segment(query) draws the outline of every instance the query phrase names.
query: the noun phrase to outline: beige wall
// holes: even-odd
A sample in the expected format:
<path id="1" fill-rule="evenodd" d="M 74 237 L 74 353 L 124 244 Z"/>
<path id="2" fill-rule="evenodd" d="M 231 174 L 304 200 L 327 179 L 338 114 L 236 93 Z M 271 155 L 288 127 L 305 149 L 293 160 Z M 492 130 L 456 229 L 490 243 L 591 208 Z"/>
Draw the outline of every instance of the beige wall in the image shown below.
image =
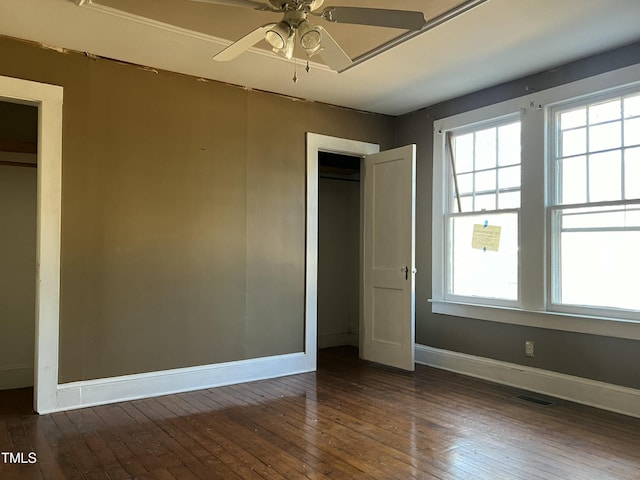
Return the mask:
<path id="1" fill-rule="evenodd" d="M 52 51 L 9 39 L 0 39 L 0 74 L 64 86 L 60 351 L 60 383 L 303 351 L 304 328 L 305 131 L 380 143 L 383 149 L 392 144 L 394 119 L 247 90 L 165 72 L 155 73 L 133 66 Z"/>
<path id="2" fill-rule="evenodd" d="M 17 388 L 33 385 L 34 337 L 35 316 L 36 190 L 36 168 L 0 165 L 0 389 Z M 3 152 L 2 159 L 8 161 L 13 157 L 9 154 Z"/>

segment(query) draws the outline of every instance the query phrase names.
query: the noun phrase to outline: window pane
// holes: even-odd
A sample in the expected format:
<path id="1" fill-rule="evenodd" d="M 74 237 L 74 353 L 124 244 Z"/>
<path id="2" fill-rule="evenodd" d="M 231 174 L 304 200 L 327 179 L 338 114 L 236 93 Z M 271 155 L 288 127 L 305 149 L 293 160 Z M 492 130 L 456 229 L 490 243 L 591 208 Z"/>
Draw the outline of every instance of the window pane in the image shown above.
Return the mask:
<path id="1" fill-rule="evenodd" d="M 640 148 L 634 148 L 625 150 L 625 199 L 631 199 L 640 198 Z"/>
<path id="2" fill-rule="evenodd" d="M 585 126 L 586 124 L 586 108 L 582 108 L 571 111 L 565 112 L 560 115 L 560 128 L 563 130 L 571 129 L 576 127 Z"/>
<path id="3" fill-rule="evenodd" d="M 638 118 L 632 119 L 624 121 L 624 135 L 625 137 L 624 142 L 625 146 L 640 145 L 640 117 Z"/>
<path id="4" fill-rule="evenodd" d="M 559 194 L 558 202 L 566 204 L 587 202 L 587 176 L 586 157 L 582 156 L 580 157 L 575 157 L 562 160 L 559 160 L 559 169 L 558 173 L 561 177 L 561 190 Z"/>
<path id="5" fill-rule="evenodd" d="M 615 151 L 592 155 L 589 158 L 589 201 L 594 202 L 598 201 L 617 200 L 621 199 L 622 179 L 620 151 Z"/>
<path id="6" fill-rule="evenodd" d="M 614 122 L 589 128 L 589 151 L 591 152 L 622 147 L 621 146 L 621 126 L 620 122 Z"/>
<path id="7" fill-rule="evenodd" d="M 521 194 L 520 191 L 500 193 L 498 199 L 499 203 L 498 208 L 501 209 L 505 209 L 520 208 L 520 198 Z"/>
<path id="8" fill-rule="evenodd" d="M 473 198 L 472 196 L 469 196 L 465 197 L 461 197 L 461 200 L 462 212 L 472 212 L 473 210 Z M 457 211 L 457 205 L 454 210 L 455 211 Z M 457 200 L 454 201 L 457 202 Z"/>
<path id="9" fill-rule="evenodd" d="M 562 133 L 562 141 L 561 156 L 564 157 L 583 154 L 586 153 L 586 128 L 580 128 L 578 129 L 566 131 Z"/>
<path id="10" fill-rule="evenodd" d="M 500 189 L 509 188 L 520 187 L 521 181 L 521 170 L 519 165 L 514 167 L 502 168 L 498 170 L 498 186 Z"/>
<path id="11" fill-rule="evenodd" d="M 618 209 L 608 207 L 610 211 L 602 211 L 594 213 L 589 209 L 584 209 L 580 212 L 556 212 L 564 229 L 560 234 L 560 266 L 562 274 L 555 276 L 554 282 L 559 282 L 558 288 L 559 294 L 555 301 L 561 303 L 589 306 L 640 310 L 640 297 L 637 293 L 637 287 L 640 283 L 640 257 L 637 253 L 637 245 L 640 245 L 640 231 L 633 228 L 639 226 L 637 217 L 635 225 L 627 223 L 631 215 L 625 215 L 625 206 Z"/>
<path id="12" fill-rule="evenodd" d="M 627 97 L 624 101 L 624 112 L 626 118 L 634 116 L 640 116 L 640 95 L 634 95 L 636 96 Z"/>
<path id="13" fill-rule="evenodd" d="M 634 231 L 617 232 L 565 233 L 561 236 L 561 260 L 562 278 L 560 303 L 590 306 L 640 310 L 640 297 L 637 291 L 637 285 L 640 285 L 640 255 L 628 255 L 636 250 L 633 246 L 640 244 L 640 232 Z"/>
<path id="14" fill-rule="evenodd" d="M 518 215 L 514 213 L 504 214 L 480 215 L 469 217 L 457 217 L 452 219 L 452 230 L 451 248 L 452 256 L 450 277 L 452 280 L 449 293 L 457 295 L 496 298 L 511 300 L 518 300 Z M 486 221 L 490 226 L 501 226 L 498 251 L 494 251 L 472 247 L 473 239 L 474 225 L 484 225 Z"/>
<path id="15" fill-rule="evenodd" d="M 459 193 L 462 194 L 468 193 L 472 193 L 474 189 L 473 184 L 473 172 L 468 174 L 458 175 L 458 183 Z M 454 193 L 455 195 L 455 190 Z"/>
<path id="16" fill-rule="evenodd" d="M 477 195 L 475 198 L 475 206 L 474 211 L 491 210 L 496 210 L 496 194 L 489 194 L 487 195 Z"/>
<path id="17" fill-rule="evenodd" d="M 473 146 L 473 133 L 464 135 L 455 136 L 455 159 L 456 171 L 459 173 L 473 171 L 473 155 L 474 151 Z"/>
<path id="18" fill-rule="evenodd" d="M 476 173 L 475 178 L 475 192 L 481 192 L 491 190 L 496 191 L 496 170 L 490 170 L 488 171 L 480 172 Z"/>
<path id="19" fill-rule="evenodd" d="M 498 164 L 502 166 L 505 165 L 512 165 L 520 163 L 521 151 L 520 122 L 502 126 L 498 128 L 498 139 L 499 143 L 498 150 Z"/>
<path id="20" fill-rule="evenodd" d="M 496 167 L 496 127 L 476 132 L 475 142 L 475 169 L 479 170 Z"/>
<path id="21" fill-rule="evenodd" d="M 633 210 L 629 209 L 625 212 L 624 219 L 626 225 L 629 225 L 640 226 L 640 207 L 636 205 L 637 209 Z"/>
<path id="22" fill-rule="evenodd" d="M 604 122 L 621 118 L 621 104 L 620 99 L 615 99 L 615 100 L 593 105 L 589 107 L 589 123 L 592 125 L 596 123 Z"/>

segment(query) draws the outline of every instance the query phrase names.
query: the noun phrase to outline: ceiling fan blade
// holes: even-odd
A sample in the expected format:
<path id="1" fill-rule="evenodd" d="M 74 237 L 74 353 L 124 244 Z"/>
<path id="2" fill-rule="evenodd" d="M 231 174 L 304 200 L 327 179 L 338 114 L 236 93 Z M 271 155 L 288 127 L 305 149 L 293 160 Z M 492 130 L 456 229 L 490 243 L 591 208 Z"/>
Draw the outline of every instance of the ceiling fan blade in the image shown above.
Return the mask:
<path id="1" fill-rule="evenodd" d="M 321 43 L 324 48 L 317 53 L 325 62 L 327 66 L 333 70 L 340 72 L 342 70 L 348 67 L 353 63 L 352 60 L 344 51 L 331 35 L 321 26 L 315 27 L 321 32 Z"/>
<path id="2" fill-rule="evenodd" d="M 256 10 L 260 10 L 275 11 L 273 8 L 266 4 L 261 2 L 250 0 L 190 0 L 194 2 L 213 4 L 218 5 L 236 6 L 239 7 L 251 8 Z"/>
<path id="3" fill-rule="evenodd" d="M 230 61 L 263 39 L 267 31 L 276 24 L 267 24 L 256 29 L 230 45 L 214 56 L 213 59 L 217 61 Z"/>
<path id="4" fill-rule="evenodd" d="M 336 23 L 356 24 L 395 28 L 407 30 L 420 30 L 426 23 L 423 12 L 372 8 L 348 7 L 331 6 L 325 8 L 320 15 L 320 16 L 328 21 Z"/>

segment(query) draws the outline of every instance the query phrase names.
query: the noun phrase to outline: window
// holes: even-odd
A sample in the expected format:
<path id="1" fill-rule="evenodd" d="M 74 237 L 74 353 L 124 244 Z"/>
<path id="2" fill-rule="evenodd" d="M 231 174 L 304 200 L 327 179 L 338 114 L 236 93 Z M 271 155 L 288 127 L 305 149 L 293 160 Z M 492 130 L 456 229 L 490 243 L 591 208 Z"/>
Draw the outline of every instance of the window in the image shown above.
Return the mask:
<path id="1" fill-rule="evenodd" d="M 640 64 L 435 121 L 433 176 L 433 216 L 432 235 L 433 287 L 432 312 L 547 328 L 640 339 L 640 227 Z"/>
<path id="2" fill-rule="evenodd" d="M 551 208 L 552 266 L 551 286 L 553 304 L 640 311 L 640 297 L 637 293 L 640 282 L 640 147 L 640 93 L 633 91 L 626 95 L 611 94 L 558 106 L 552 110 L 550 129 L 554 146 L 550 159 L 553 165 L 554 189 Z"/>
<path id="3" fill-rule="evenodd" d="M 518 222 L 520 202 L 520 121 L 511 118 L 488 126 L 448 133 L 453 154 L 450 158 L 449 179 L 449 200 L 447 209 L 448 279 L 447 296 L 474 297 L 484 297 L 514 301 L 518 300 Z"/>

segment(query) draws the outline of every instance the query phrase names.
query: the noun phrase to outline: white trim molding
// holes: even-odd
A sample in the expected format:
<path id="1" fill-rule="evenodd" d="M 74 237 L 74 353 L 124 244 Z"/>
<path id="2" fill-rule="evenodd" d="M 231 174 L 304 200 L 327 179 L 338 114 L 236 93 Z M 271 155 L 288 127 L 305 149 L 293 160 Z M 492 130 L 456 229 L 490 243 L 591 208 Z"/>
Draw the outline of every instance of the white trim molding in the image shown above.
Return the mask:
<path id="1" fill-rule="evenodd" d="M 617 318 L 597 317 L 549 311 L 536 311 L 492 305 L 481 305 L 461 302 L 428 300 L 432 305 L 432 313 L 471 318 L 494 322 L 548 329 L 636 340 L 640 340 L 640 322 Z"/>
<path id="2" fill-rule="evenodd" d="M 415 348 L 416 363 L 530 391 L 618 413 L 640 418 L 640 390 L 620 386 L 584 378 L 516 364 L 436 348 L 417 344 Z"/>
<path id="3" fill-rule="evenodd" d="M 76 382 L 58 385 L 56 406 L 40 413 L 50 413 L 138 399 L 179 393 L 303 373 L 309 372 L 307 355 L 303 353 L 285 355 L 161 371 Z"/>

